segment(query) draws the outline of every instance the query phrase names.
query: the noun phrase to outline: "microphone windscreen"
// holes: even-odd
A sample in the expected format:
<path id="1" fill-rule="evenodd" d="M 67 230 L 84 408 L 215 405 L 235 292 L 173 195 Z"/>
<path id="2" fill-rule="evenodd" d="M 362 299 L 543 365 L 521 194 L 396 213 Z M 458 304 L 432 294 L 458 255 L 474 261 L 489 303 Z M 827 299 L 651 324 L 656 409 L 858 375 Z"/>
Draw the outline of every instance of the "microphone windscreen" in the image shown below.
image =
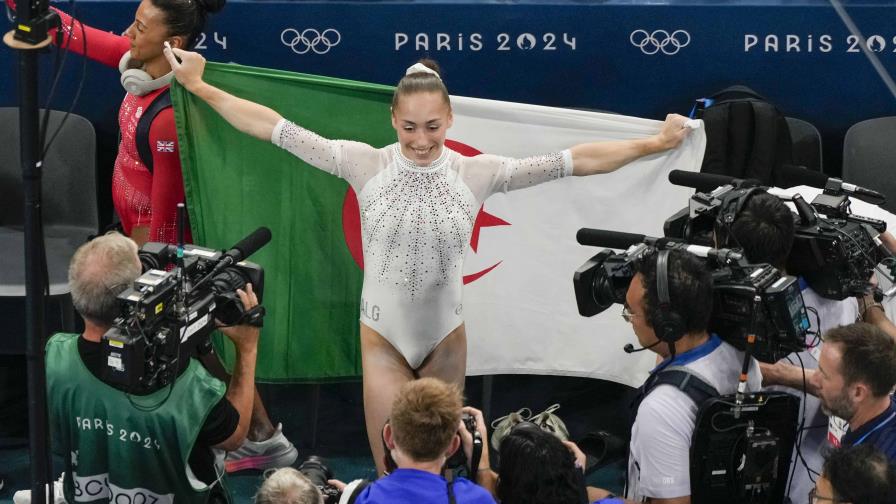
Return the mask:
<path id="1" fill-rule="evenodd" d="M 624 250 L 634 244 L 641 243 L 645 240 L 645 235 L 598 229 L 585 228 L 581 228 L 576 235 L 577 242 L 582 245 L 619 249 Z"/>
<path id="2" fill-rule="evenodd" d="M 737 180 L 736 178 L 723 175 L 703 173 L 679 170 L 671 170 L 668 176 L 669 181 L 675 185 L 693 188 L 700 192 L 708 192 L 727 184 L 731 184 Z"/>
<path id="3" fill-rule="evenodd" d="M 238 250 L 240 254 L 240 256 L 237 260 L 245 259 L 253 254 L 269 242 L 270 242 L 272 236 L 269 228 L 261 226 L 257 229 L 241 240 L 231 248 Z"/>

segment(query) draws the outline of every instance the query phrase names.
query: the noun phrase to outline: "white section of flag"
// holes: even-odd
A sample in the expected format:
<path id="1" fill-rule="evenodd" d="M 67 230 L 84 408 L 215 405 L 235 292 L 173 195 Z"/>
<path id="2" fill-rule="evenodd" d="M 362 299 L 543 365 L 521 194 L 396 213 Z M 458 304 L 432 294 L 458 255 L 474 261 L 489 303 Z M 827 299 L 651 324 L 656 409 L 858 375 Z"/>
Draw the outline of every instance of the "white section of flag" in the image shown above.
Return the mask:
<path id="1" fill-rule="evenodd" d="M 499 266 L 464 289 L 464 313 L 468 343 L 468 374 L 522 373 L 572 375 L 605 379 L 636 386 L 642 383 L 656 356 L 650 351 L 629 355 L 621 350 L 627 342 L 639 346 L 630 325 L 621 319 L 621 305 L 615 305 L 592 319 L 578 315 L 572 283 L 573 271 L 601 249 L 577 245 L 575 233 L 582 226 L 662 237 L 662 224 L 669 215 L 686 206 L 692 190 L 671 185 L 666 177 L 671 169 L 699 171 L 706 142 L 703 128 L 693 131 L 677 150 L 641 159 L 613 173 L 583 178 L 574 177 L 515 192 L 495 195 L 486 201 L 485 210 L 512 224 L 507 226 L 481 228 L 478 252 L 468 251 L 464 274 L 473 274 L 501 261 Z M 517 157 L 555 152 L 587 141 L 643 138 L 658 132 L 662 122 L 624 116 L 452 96 L 454 123 L 447 137 L 487 153 Z"/>

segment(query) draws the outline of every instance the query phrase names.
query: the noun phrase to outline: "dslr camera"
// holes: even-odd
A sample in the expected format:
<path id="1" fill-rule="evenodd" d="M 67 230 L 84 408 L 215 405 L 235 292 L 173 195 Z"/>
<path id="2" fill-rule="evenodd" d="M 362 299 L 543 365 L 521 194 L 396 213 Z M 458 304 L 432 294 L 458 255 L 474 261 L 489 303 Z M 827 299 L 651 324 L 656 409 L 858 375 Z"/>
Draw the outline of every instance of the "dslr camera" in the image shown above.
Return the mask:
<path id="1" fill-rule="evenodd" d="M 341 492 L 335 487 L 326 482 L 334 478 L 332 470 L 328 467 L 327 462 L 324 458 L 315 455 L 311 455 L 298 467 L 298 471 L 302 473 L 312 484 L 316 486 L 322 495 L 324 504 L 337 504 L 341 497 Z"/>
<path id="2" fill-rule="evenodd" d="M 225 325 L 251 324 L 261 327 L 264 310 L 260 305 L 246 312 L 236 292 L 250 282 L 260 302 L 263 295 L 264 271 L 258 264 L 240 260 L 253 253 L 270 240 L 270 230 L 260 228 L 226 253 L 194 245 L 178 246 L 152 242 L 144 245 L 138 253 L 145 272 L 131 286 L 119 294 L 120 314 L 103 337 L 104 361 L 107 365 L 103 379 L 108 383 L 132 394 L 147 394 L 171 384 L 197 351 L 204 353 L 210 351 L 209 335 L 216 329 L 216 319 Z"/>
<path id="3" fill-rule="evenodd" d="M 472 460 L 467 461 L 462 444 L 446 461 L 446 469 L 458 470 L 462 468 L 468 471 L 468 476 L 475 476 L 477 471 L 482 452 L 482 439 L 476 425 L 476 418 L 466 413 L 462 413 L 461 419 L 465 429 L 473 436 L 473 447 Z"/>

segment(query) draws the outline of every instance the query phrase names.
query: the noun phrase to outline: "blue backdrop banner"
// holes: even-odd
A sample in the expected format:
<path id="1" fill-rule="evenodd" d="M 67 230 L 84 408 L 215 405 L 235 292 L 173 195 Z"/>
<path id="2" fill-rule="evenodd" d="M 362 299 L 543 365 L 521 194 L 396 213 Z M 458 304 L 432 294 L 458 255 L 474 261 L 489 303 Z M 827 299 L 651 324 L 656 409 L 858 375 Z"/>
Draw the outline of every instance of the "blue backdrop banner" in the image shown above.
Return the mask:
<path id="1" fill-rule="evenodd" d="M 808 120 L 823 131 L 826 171 L 838 173 L 844 130 L 861 119 L 896 114 L 896 102 L 861 51 L 860 41 L 849 32 L 828 2 L 758 2 L 708 5 L 704 2 L 680 1 L 665 5 L 639 5 L 635 2 L 542 2 L 494 3 L 472 2 L 251 2 L 234 0 L 212 17 L 198 47 L 209 59 L 394 85 L 409 64 L 425 54 L 440 61 L 451 94 L 556 106 L 592 108 L 657 119 L 669 111 L 688 112 L 694 99 L 735 83 L 749 85 L 779 106 L 786 115 Z M 867 44 L 891 72 L 896 65 L 896 7 L 892 2 L 847 2 L 848 11 L 867 38 Z M 76 111 L 98 124 L 101 135 L 114 139 L 118 97 L 122 95 L 115 70 L 90 63 L 84 92 Z M 66 1 L 55 5 L 77 14 L 87 24 L 121 33 L 132 21 L 137 1 L 78 1 L 74 7 Z M 0 48 L 0 68 L 8 77 L 0 88 L 0 105 L 15 105 L 15 52 Z M 64 88 L 54 101 L 56 108 L 66 108 L 80 77 L 80 65 L 71 57 L 65 67 Z M 51 74 L 48 56 L 43 75 Z"/>

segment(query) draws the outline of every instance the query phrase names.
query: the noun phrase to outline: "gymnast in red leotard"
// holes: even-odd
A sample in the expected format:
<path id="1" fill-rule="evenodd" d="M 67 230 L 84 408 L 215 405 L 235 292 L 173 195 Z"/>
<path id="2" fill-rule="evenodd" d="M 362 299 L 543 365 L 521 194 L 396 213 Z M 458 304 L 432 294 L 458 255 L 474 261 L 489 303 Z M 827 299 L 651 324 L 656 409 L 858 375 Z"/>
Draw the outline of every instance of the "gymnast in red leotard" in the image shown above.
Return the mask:
<path id="1" fill-rule="evenodd" d="M 157 112 L 153 104 L 167 93 L 173 75 L 171 67 L 163 53 L 164 43 L 177 48 L 191 48 L 204 28 L 207 13 L 220 11 L 226 0 L 141 0 L 133 22 L 121 36 L 86 26 L 67 14 L 55 9 L 60 17 L 61 34 L 51 33 L 62 47 L 105 65 L 118 68 L 121 73 L 121 82 L 126 91 L 118 116 L 121 137 L 112 180 L 113 202 L 126 234 L 140 245 L 148 241 L 172 243 L 176 241 L 176 208 L 185 198 L 174 116 L 170 104 Z M 247 439 L 239 450 L 228 453 L 224 464 L 227 471 L 288 466 L 297 459 L 297 451 L 282 433 L 281 426 L 274 427 L 256 390 Z M 227 381 L 227 372 L 213 353 L 199 357 L 204 366 L 218 378 Z M 139 122 L 145 114 L 148 125 L 148 133 L 138 134 L 146 125 Z M 6 0 L 7 5 L 15 10 L 15 0 Z M 185 238 L 192 241 L 188 226 Z M 218 422 L 225 422 L 227 415 L 222 415 Z"/>
<path id="2" fill-rule="evenodd" d="M 208 13 L 220 10 L 225 0 L 143 0 L 137 9 L 134 21 L 121 36 L 84 25 L 64 12 L 56 10 L 61 19 L 61 39 L 63 47 L 107 66 L 118 68 L 122 73 L 122 83 L 127 91 L 120 107 L 118 119 L 121 137 L 113 171 L 112 186 L 113 203 L 125 233 L 141 245 L 148 241 L 172 243 L 176 241 L 176 205 L 185 201 L 184 189 L 173 110 L 170 106 L 162 108 L 150 121 L 142 159 L 136 131 L 141 117 L 155 100 L 168 91 L 172 75 L 170 66 L 162 54 L 163 44 L 167 40 L 173 47 L 190 48 L 202 30 Z M 15 8 L 15 0 L 5 0 L 11 8 Z M 186 239 L 191 242 L 190 229 L 186 228 Z"/>

